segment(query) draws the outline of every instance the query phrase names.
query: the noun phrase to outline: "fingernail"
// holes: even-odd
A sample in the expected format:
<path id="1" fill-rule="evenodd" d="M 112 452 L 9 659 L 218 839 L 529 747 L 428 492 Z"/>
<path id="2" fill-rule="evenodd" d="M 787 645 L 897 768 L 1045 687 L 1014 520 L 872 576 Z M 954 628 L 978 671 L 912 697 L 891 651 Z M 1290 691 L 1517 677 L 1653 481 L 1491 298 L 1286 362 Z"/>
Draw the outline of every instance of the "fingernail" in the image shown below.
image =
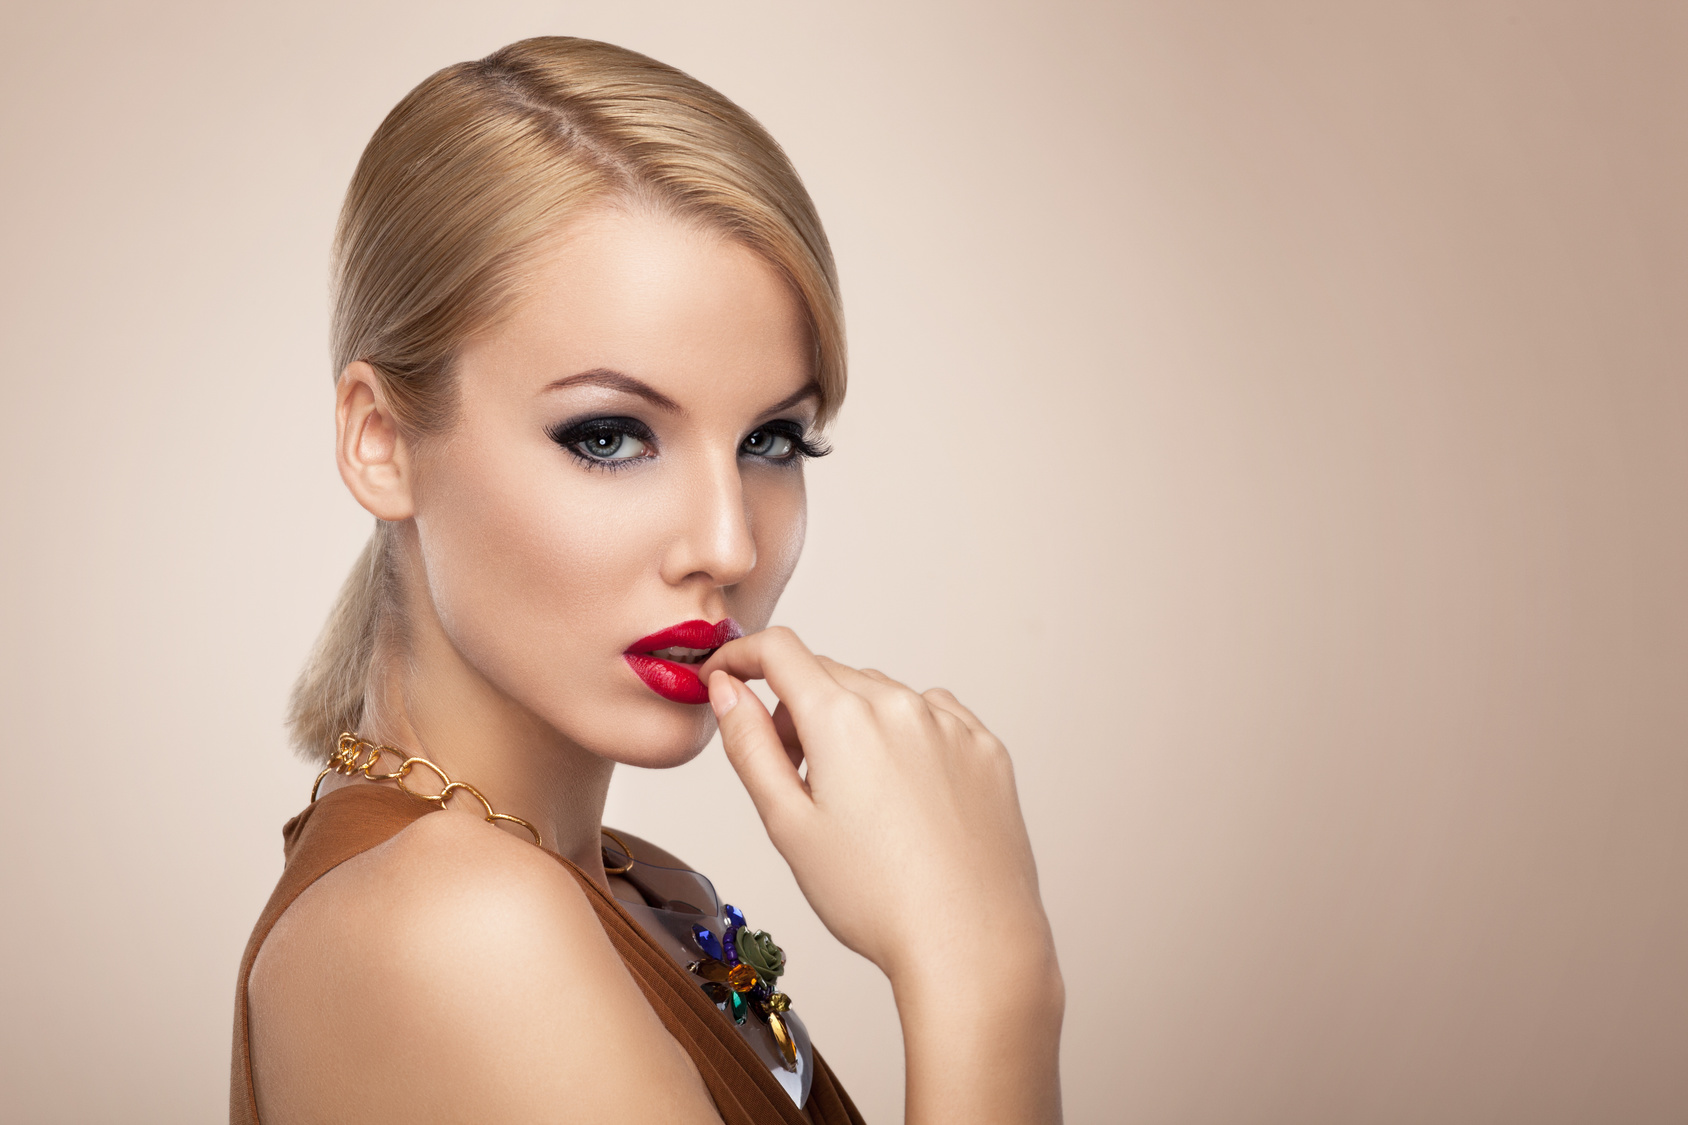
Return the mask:
<path id="1" fill-rule="evenodd" d="M 718 720 L 732 710 L 738 704 L 738 694 L 728 673 L 718 670 L 711 674 L 708 687 L 711 706 Z"/>

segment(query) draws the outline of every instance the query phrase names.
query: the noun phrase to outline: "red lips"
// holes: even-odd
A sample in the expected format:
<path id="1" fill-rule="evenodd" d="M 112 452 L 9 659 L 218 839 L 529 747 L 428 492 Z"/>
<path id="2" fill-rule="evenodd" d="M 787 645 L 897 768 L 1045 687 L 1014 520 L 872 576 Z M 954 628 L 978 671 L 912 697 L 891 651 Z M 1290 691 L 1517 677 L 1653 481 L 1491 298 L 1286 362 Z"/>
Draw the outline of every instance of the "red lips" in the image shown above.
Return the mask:
<path id="1" fill-rule="evenodd" d="M 742 636 L 742 629 L 730 617 L 715 623 L 699 619 L 683 622 L 638 640 L 625 651 L 624 658 L 632 669 L 649 688 L 665 699 L 683 704 L 701 704 L 708 702 L 708 691 L 695 670 L 702 664 L 689 664 L 650 655 L 657 650 L 679 648 L 711 650 Z"/>

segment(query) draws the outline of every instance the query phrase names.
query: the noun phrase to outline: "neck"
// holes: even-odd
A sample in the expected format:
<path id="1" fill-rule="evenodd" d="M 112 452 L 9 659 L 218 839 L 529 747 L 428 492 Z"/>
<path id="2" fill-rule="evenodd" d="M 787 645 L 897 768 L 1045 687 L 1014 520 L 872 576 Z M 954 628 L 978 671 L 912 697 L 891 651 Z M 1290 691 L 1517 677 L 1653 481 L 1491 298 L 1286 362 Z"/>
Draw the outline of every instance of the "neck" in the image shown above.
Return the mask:
<path id="1" fill-rule="evenodd" d="M 582 749 L 491 683 L 464 659 L 431 612 L 410 617 L 402 640 L 384 641 L 377 648 L 366 695 L 365 728 L 359 735 L 434 762 L 453 780 L 467 783 L 483 794 L 496 812 L 519 817 L 537 828 L 543 846 L 571 860 L 606 888 L 599 831 L 614 763 Z M 440 783 L 419 767 L 414 774 L 420 792 L 433 792 Z M 461 793 L 450 805 L 484 815 L 472 797 Z M 532 840 L 519 826 L 510 826 L 523 840 Z"/>

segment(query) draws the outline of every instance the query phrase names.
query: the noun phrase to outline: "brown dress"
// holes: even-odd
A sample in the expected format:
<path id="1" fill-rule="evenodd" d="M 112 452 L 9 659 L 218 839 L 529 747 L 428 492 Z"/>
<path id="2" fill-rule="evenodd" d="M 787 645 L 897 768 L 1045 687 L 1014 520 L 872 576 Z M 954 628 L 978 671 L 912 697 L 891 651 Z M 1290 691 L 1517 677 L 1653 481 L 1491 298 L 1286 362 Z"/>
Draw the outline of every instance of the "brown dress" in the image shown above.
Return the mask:
<path id="1" fill-rule="evenodd" d="M 644 933 L 614 898 L 570 861 L 550 853 L 576 878 L 625 965 L 661 1021 L 693 1060 L 725 1125 L 862 1125 L 862 1118 L 817 1051 L 814 1056 L 814 1078 L 806 1106 L 800 1109 L 685 969 Z M 257 1125 L 259 1120 L 254 1091 L 248 1017 L 248 979 L 257 954 L 276 921 L 307 887 L 338 865 L 386 841 L 436 807 L 394 789 L 373 785 L 353 785 L 329 792 L 284 826 L 285 869 L 251 936 L 240 966 L 236 998 L 231 1086 L 231 1125 Z"/>

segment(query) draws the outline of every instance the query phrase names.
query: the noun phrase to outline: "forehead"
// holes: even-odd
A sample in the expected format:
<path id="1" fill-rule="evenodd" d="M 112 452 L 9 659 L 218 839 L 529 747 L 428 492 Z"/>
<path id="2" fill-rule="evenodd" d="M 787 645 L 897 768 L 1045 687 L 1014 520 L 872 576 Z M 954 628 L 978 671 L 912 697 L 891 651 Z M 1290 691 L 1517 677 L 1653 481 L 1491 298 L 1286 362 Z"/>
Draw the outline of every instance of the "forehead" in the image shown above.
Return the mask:
<path id="1" fill-rule="evenodd" d="M 484 371 L 509 390 L 535 389 L 577 372 L 603 368 L 634 376 L 681 403 L 705 395 L 777 400 L 798 390 L 813 378 L 813 346 L 801 303 L 781 274 L 750 248 L 696 224 L 651 211 L 604 209 L 578 219 L 548 241 L 523 275 L 519 296 L 505 319 L 463 350 L 464 371 Z"/>

